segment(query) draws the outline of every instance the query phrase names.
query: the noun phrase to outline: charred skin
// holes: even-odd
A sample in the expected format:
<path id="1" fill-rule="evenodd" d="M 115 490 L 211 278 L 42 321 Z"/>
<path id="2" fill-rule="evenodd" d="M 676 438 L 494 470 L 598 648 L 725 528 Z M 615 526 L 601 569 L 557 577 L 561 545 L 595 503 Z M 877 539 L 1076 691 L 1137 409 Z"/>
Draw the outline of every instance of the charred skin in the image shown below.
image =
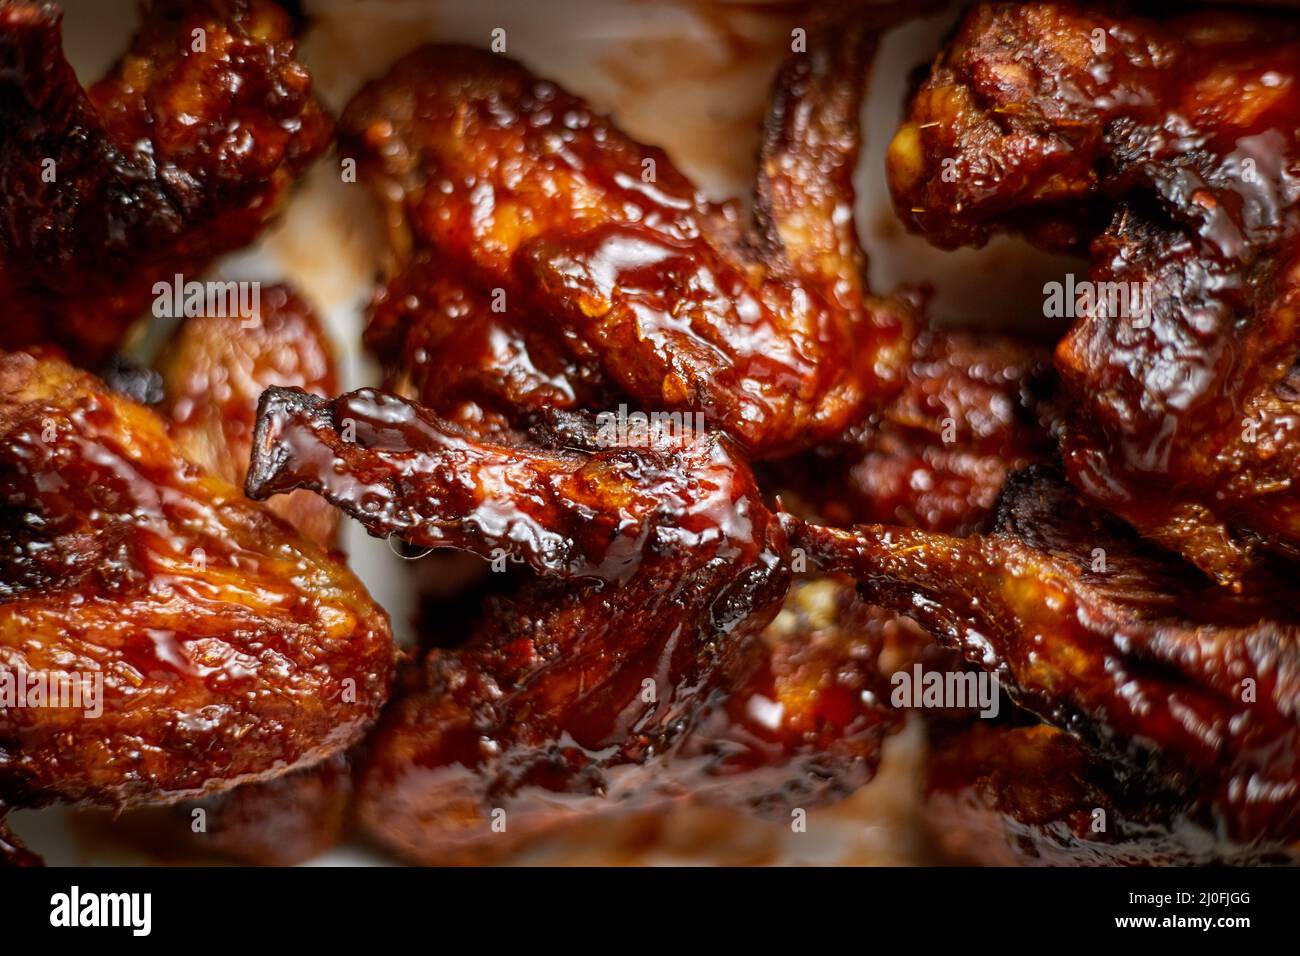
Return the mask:
<path id="1" fill-rule="evenodd" d="M 1129 769 L 1096 759 L 1068 733 L 1044 724 L 1013 727 L 976 722 L 964 727 L 942 726 L 932 729 L 925 782 L 926 818 L 933 838 L 946 859 L 966 864 L 1005 866 L 1166 866 L 1295 863 L 1294 847 L 1242 846 L 1222 838 L 1205 809 L 1183 795 L 1162 790 Z"/>
<path id="2" fill-rule="evenodd" d="M 290 288 L 278 284 L 260 289 L 261 310 L 250 317 L 205 315 L 188 318 L 178 327 L 157 363 L 164 390 L 159 412 L 169 420 L 170 430 L 182 456 L 235 486 L 243 485 L 251 452 L 258 400 L 265 389 L 274 385 L 301 388 L 320 396 L 338 392 L 333 349 L 312 308 Z M 335 545 L 339 520 L 338 512 L 315 496 L 305 492 L 276 499 L 267 506 L 319 546 L 327 549 Z"/>
<path id="3" fill-rule="evenodd" d="M 890 151 L 890 182 L 903 220 L 942 247 L 981 243 L 995 230 L 1019 231 L 1050 247 L 1091 248 L 1091 282 L 1123 293 L 1079 308 L 1081 316 L 1057 350 L 1056 363 L 1073 406 L 1063 444 L 1067 473 L 1076 486 L 1154 541 L 1185 556 L 1221 584 L 1240 589 L 1261 549 L 1300 554 L 1300 393 L 1296 378 L 1300 260 L 1300 36 L 1293 19 L 1253 12 L 1196 11 L 1147 20 L 1103 7 L 1029 3 L 980 5 L 972 11 L 916 96 Z"/>
<path id="4" fill-rule="evenodd" d="M 502 445 L 460 431 L 405 401 L 364 390 L 329 402 L 289 390 L 272 390 L 264 400 L 248 490 L 254 498 L 299 486 L 317 490 L 375 532 L 429 547 L 454 547 L 527 565 L 539 574 L 514 593 L 492 598 L 467 641 L 430 651 L 387 712 L 372 741 L 359 786 L 359 814 L 367 831 L 409 858 L 431 863 L 486 860 L 591 815 L 643 809 L 683 797 L 726 802 L 762 812 L 833 800 L 871 779 L 882 740 L 902 719 L 885 705 L 876 668 L 885 623 L 833 581 L 802 585 L 785 618 L 771 627 L 789 584 L 787 545 L 746 467 L 725 439 L 712 434 L 671 448 L 565 451 Z M 493 828 L 494 811 L 505 811 L 508 837 Z"/>
<path id="5" fill-rule="evenodd" d="M 61 363 L 14 352 L 0 360 L 0 662 L 10 671 L 103 675 L 102 715 L 92 720 L 74 708 L 18 707 L 0 713 L 0 798 L 14 807 L 60 801 L 111 807 L 174 801 L 267 779 L 329 757 L 357 741 L 386 698 L 394 654 L 387 619 L 348 570 L 229 484 L 200 470 L 181 456 L 161 419 L 148 409 L 106 391 L 98 381 Z"/>
<path id="6" fill-rule="evenodd" d="M 703 801 L 788 819 L 791 806 L 814 807 L 847 795 L 873 778 L 884 738 L 901 727 L 902 715 L 886 706 L 876 665 L 886 620 L 855 600 L 851 587 L 831 579 L 801 582 L 792 590 L 779 617 L 752 639 L 772 610 L 759 610 L 726 638 L 742 645 L 725 676 L 680 694 L 672 715 L 647 715 L 643 680 L 655 669 L 655 658 L 646 652 L 647 626 L 629 610 L 635 600 L 660 600 L 637 579 L 606 600 L 533 584 L 516 597 L 492 603 L 465 647 L 431 652 L 388 712 L 370 743 L 358 794 L 357 813 L 365 832 L 408 859 L 433 864 L 484 863 L 518 851 L 534 840 L 610 816 L 658 809 L 685 800 Z M 615 735 L 626 742 L 614 750 L 577 746 L 596 716 L 603 723 L 612 712 L 636 725 Z M 567 681 L 571 698 L 574 670 L 583 674 L 582 703 L 562 714 L 556 692 Z M 619 649 L 616 664 L 593 654 L 592 637 Z M 502 713 L 528 715 L 503 735 Z M 675 584 L 671 594 L 680 602 L 684 587 Z M 677 613 L 653 604 L 650 612 Z"/>
<path id="7" fill-rule="evenodd" d="M 248 244 L 277 210 L 297 177 L 328 146 L 332 123 L 312 94 L 310 77 L 296 58 L 290 17 L 271 0 L 157 0 L 144 6 L 144 25 L 129 51 L 102 81 L 83 91 L 61 50 L 61 14 L 53 4 L 3 0 L 0 11 L 0 188 L 7 199 L 0 209 L 0 293 L 12 304 L 0 333 L 0 348 L 54 340 L 79 362 L 95 364 L 117 345 L 130 323 L 152 302 L 156 282 L 196 276 L 213 256 Z"/>
<path id="8" fill-rule="evenodd" d="M 1010 472 L 1053 459 L 1061 409 L 1049 353 L 1011 338 L 934 330 L 922 332 L 916 340 L 903 391 L 880 411 L 850 428 L 837 439 L 793 458 L 773 463 L 764 470 L 787 508 L 810 521 L 840 527 L 861 523 L 890 523 L 961 536 L 981 530 Z"/>
<path id="9" fill-rule="evenodd" d="M 787 521 L 793 545 L 807 549 L 810 562 L 856 577 L 866 599 L 917 619 L 945 645 L 960 649 L 968 660 L 996 674 L 1007 693 L 1024 709 L 1081 739 L 1093 754 L 1156 776 L 1167 787 L 1205 805 L 1226 837 L 1245 845 L 1273 846 L 1295 841 L 1300 830 L 1296 753 L 1300 745 L 1300 630 L 1285 576 L 1258 585 L 1258 597 L 1236 596 L 1222 589 L 1207 589 L 1193 569 L 1142 543 L 1110 518 L 1099 516 L 1049 472 L 1030 470 L 1009 483 L 993 534 L 967 539 L 875 526 L 839 531 Z"/>
<path id="10" fill-rule="evenodd" d="M 866 289 L 851 217 L 861 82 L 874 48 L 875 25 L 866 17 L 821 36 L 783 71 L 764 137 L 758 198 L 760 229 L 744 229 L 736 205 L 708 203 L 660 150 L 634 142 L 578 99 L 503 57 L 460 47 L 425 47 L 407 56 L 353 99 L 340 124 L 341 152 L 354 157 L 385 212 L 395 275 L 426 253 L 453 265 L 458 281 L 504 297 L 507 316 L 491 321 L 526 328 L 540 322 L 585 370 L 594 364 L 612 387 L 648 409 L 701 411 L 758 457 L 785 454 L 837 433 L 896 390 L 914 319 L 909 302 L 877 299 Z"/>

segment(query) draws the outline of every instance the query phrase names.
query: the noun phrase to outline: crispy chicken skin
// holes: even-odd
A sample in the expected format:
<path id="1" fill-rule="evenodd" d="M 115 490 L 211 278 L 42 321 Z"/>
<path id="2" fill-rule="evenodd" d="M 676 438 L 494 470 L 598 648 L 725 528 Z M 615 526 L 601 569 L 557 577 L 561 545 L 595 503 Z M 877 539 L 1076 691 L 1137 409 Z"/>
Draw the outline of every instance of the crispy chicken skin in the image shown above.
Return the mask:
<path id="1" fill-rule="evenodd" d="M 1008 483 L 992 534 L 963 539 L 881 526 L 863 526 L 847 531 L 810 526 L 785 518 L 791 538 L 819 567 L 856 576 L 867 599 L 917 619 L 945 644 L 962 650 L 968 660 L 995 674 L 1013 701 L 1038 717 L 1079 737 L 1092 752 L 1151 775 L 1205 807 L 1227 838 L 1246 845 L 1274 846 L 1295 841 L 1300 830 L 1295 756 L 1300 745 L 1300 633 L 1287 570 L 1256 588 L 1256 598 L 1204 586 L 1192 568 L 1142 542 L 1123 526 L 1087 505 L 1060 479 L 1041 467 L 1020 474 Z"/>
<path id="2" fill-rule="evenodd" d="M 24 806 L 58 800 L 111 807 L 178 800 L 269 778 L 328 757 L 353 744 L 372 721 L 386 697 L 394 653 L 387 619 L 348 570 L 226 482 L 206 473 L 182 457 L 159 416 L 62 363 L 13 352 L 0 360 L 0 662 L 12 672 L 103 675 L 102 715 L 92 719 L 78 709 L 18 706 L 0 712 L 0 801 Z"/>
<path id="3" fill-rule="evenodd" d="M 1260 549 L 1300 553 L 1300 381 L 1297 377 L 1300 252 L 1300 32 L 1293 21 L 1253 12 L 1189 12 L 1150 21 L 1107 6 L 981 4 L 972 11 L 920 89 L 891 148 L 889 170 L 897 206 L 904 220 L 941 246 L 982 242 L 995 229 L 1018 230 L 1047 245 L 1082 248 L 1091 240 L 1091 280 L 1099 290 L 1057 349 L 1056 362 L 1072 404 L 1062 450 L 1072 483 L 1156 542 L 1181 553 L 1221 584 L 1241 588 Z"/>
<path id="4" fill-rule="evenodd" d="M 284 285 L 262 287 L 260 312 L 249 317 L 204 315 L 187 318 L 177 329 L 155 365 L 162 379 L 163 396 L 159 411 L 165 417 L 180 452 L 185 458 L 232 484 L 243 486 L 250 455 L 258 400 L 265 389 L 273 385 L 297 387 L 322 396 L 338 392 L 333 350 L 312 308 L 295 292 Z M 334 545 L 339 522 L 338 512 L 315 496 L 305 492 L 276 499 L 267 505 L 314 543 L 328 549 Z"/>
<path id="5" fill-rule="evenodd" d="M 756 456 L 782 455 L 835 435 L 897 390 L 915 316 L 907 300 L 878 300 L 866 287 L 851 212 L 863 80 L 884 14 L 860 17 L 810 40 L 808 53 L 793 58 L 778 79 L 775 103 L 764 131 L 756 229 L 745 229 L 737 205 L 708 203 L 662 151 L 633 141 L 580 100 L 506 58 L 462 47 L 432 46 L 415 51 L 357 94 L 340 121 L 340 153 L 353 158 L 384 209 L 390 239 L 393 283 L 412 283 L 408 272 L 433 257 L 450 265 L 443 280 L 484 290 L 452 292 L 468 299 L 496 297 L 504 312 L 477 318 L 466 366 L 480 360 L 488 326 L 519 355 L 533 355 L 533 326 L 549 329 L 549 350 L 567 349 L 569 369 L 553 354 L 522 362 L 535 377 L 523 386 L 559 390 L 561 403 L 578 403 L 594 371 L 645 409 L 699 410 Z M 414 310 L 413 320 L 440 324 L 440 294 Z M 386 301 L 403 301 L 401 290 L 389 290 Z M 500 395 L 519 380 L 495 383 Z"/>
<path id="6" fill-rule="evenodd" d="M 79 362 L 95 364 L 114 348 L 133 319 L 151 304 L 155 282 L 196 276 L 213 256 L 248 244 L 278 208 L 296 178 L 328 145 L 332 123 L 312 94 L 310 76 L 296 59 L 289 15 L 271 0 L 155 0 L 144 5 L 142 28 L 130 50 L 102 80 L 83 91 L 61 50 L 61 13 L 54 4 L 3 0 L 0 7 L 0 188 L 0 292 L 10 306 L 0 332 L 0 346 L 11 348 L 53 340 Z"/>

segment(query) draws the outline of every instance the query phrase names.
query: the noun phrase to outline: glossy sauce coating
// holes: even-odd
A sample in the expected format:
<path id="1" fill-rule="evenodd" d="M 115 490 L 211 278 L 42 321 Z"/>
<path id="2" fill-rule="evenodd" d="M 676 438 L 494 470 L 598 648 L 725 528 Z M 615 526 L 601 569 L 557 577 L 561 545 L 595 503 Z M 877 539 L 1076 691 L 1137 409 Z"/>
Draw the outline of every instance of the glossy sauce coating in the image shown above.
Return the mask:
<path id="1" fill-rule="evenodd" d="M 886 706 L 877 667 L 888 618 L 859 605 L 843 581 L 806 582 L 785 599 L 789 573 L 785 540 L 745 466 L 725 439 L 710 435 L 673 449 L 584 449 L 581 430 L 569 431 L 573 451 L 508 446 L 469 436 L 405 401 L 364 390 L 329 402 L 278 389 L 264 399 L 249 489 L 254 496 L 300 486 L 317 489 L 376 532 L 428 546 L 458 547 L 489 557 L 507 555 L 544 575 L 490 600 L 467 640 L 431 649 L 403 687 L 372 742 L 360 783 L 359 813 L 367 830 L 403 854 L 424 862 L 471 862 L 494 856 L 584 816 L 640 809 L 674 799 L 695 798 L 780 814 L 843 796 L 872 778 L 883 738 L 901 725 L 901 715 Z M 509 838 L 492 828 L 494 811 L 505 811 Z M 788 614 L 769 626 L 784 597 Z"/>
<path id="2" fill-rule="evenodd" d="M 296 178 L 328 145 L 331 122 L 311 93 L 311 78 L 296 59 L 289 15 L 271 0 L 157 0 L 146 5 L 143 27 L 131 49 L 103 79 L 84 92 L 61 50 L 61 14 L 53 4 L 6 0 L 0 4 L 0 98 L 5 104 L 0 147 L 0 291 L 13 307 L 0 332 L 0 346 L 10 348 L 46 341 L 59 342 L 77 361 L 94 364 L 114 348 L 130 323 L 153 301 L 153 285 L 181 273 L 193 279 L 213 256 L 248 244 L 277 209 Z"/>
<path id="3" fill-rule="evenodd" d="M 1205 586 L 1190 567 L 1147 546 L 1107 516 L 1096 512 L 1047 471 L 1030 469 L 1008 484 L 993 534 L 965 539 L 871 525 L 844 532 L 787 521 L 793 542 L 824 568 L 855 575 L 867 599 L 917 619 L 945 644 L 961 649 L 968 660 L 994 673 L 1016 704 L 1076 736 L 1095 752 L 1154 775 L 1164 785 L 1202 800 L 1231 839 L 1265 845 L 1294 841 L 1300 829 L 1299 768 L 1300 632 L 1285 575 L 1259 584 L 1255 591 L 1268 597 L 1247 598 Z"/>
<path id="4" fill-rule="evenodd" d="M 772 613 L 761 609 L 728 636 L 739 648 L 725 673 L 692 688 L 680 688 L 668 717 L 646 712 L 644 675 L 658 677 L 667 661 L 645 655 L 645 641 L 661 632 L 645 615 L 667 616 L 682 635 L 680 614 L 634 582 L 609 597 L 527 587 L 514 598 L 492 604 L 466 647 L 432 652 L 390 709 L 370 745 L 359 789 L 358 814 L 366 832 L 405 857 L 423 863 L 484 863 L 518 851 L 535 838 L 580 826 L 586 821 L 694 800 L 727 805 L 788 820 L 792 807 L 814 807 L 844 796 L 873 778 L 884 738 L 901 726 L 902 715 L 886 706 L 876 665 L 884 621 L 856 601 L 846 583 L 827 579 L 798 582 L 778 617 L 755 640 L 755 628 Z M 630 735 L 603 747 L 581 746 L 589 708 L 638 716 Z M 660 579 L 654 587 L 681 602 L 690 591 Z M 579 666 L 584 679 L 574 691 L 571 672 Z M 692 589 L 703 583 L 697 571 L 686 582 Z"/>
<path id="5" fill-rule="evenodd" d="M 259 311 L 249 317 L 208 315 L 189 317 L 178 326 L 157 361 L 160 409 L 182 454 L 190 461 L 236 486 L 242 485 L 249 461 L 258 400 L 263 390 L 272 385 L 300 387 L 320 395 L 337 392 L 334 352 L 312 308 L 288 285 L 262 286 Z M 337 842 L 343 834 L 351 790 L 350 761 L 343 753 L 317 765 L 260 783 L 247 784 L 202 800 L 114 815 L 109 828 L 168 856 L 179 851 L 225 857 L 265 865 L 290 865 L 312 858 Z M 268 508 L 285 519 L 306 538 L 328 550 L 337 544 L 340 512 L 315 495 L 302 491 L 269 501 Z M 205 827 L 200 833 L 193 830 L 194 810 L 202 810 Z"/>
<path id="6" fill-rule="evenodd" d="M 748 673 L 755 635 L 776 613 L 789 581 L 784 538 L 747 469 L 724 437 L 706 436 L 667 451 L 619 447 L 587 452 L 501 445 L 464 433 L 409 402 L 365 389 L 328 402 L 292 390 L 274 389 L 263 400 L 248 490 L 254 498 L 300 486 L 317 490 L 375 532 L 429 547 L 457 547 L 494 560 L 519 562 L 542 574 L 513 595 L 493 600 L 465 644 L 429 652 L 413 688 L 401 695 L 379 729 L 361 785 L 363 821 L 387 841 L 424 860 L 479 852 L 496 807 L 511 814 L 514 839 L 553 825 L 561 797 L 607 806 L 654 790 L 646 780 L 687 735 L 701 709 L 737 674 Z"/>
<path id="7" fill-rule="evenodd" d="M 611 447 L 594 453 L 504 444 L 472 435 L 408 401 L 366 388 L 328 401 L 293 389 L 271 388 L 263 396 L 246 491 L 254 500 L 302 487 L 315 491 L 360 521 L 371 534 L 426 547 L 454 547 L 490 559 L 505 557 L 547 575 L 626 582 L 656 546 L 658 526 L 672 526 L 671 547 L 716 549 L 723 560 L 750 561 L 771 522 L 748 469 L 727 440 L 714 434 L 688 439 L 679 451 Z"/>
<path id="8" fill-rule="evenodd" d="M 907 303 L 874 299 L 866 290 L 850 212 L 862 76 L 874 45 L 873 25 L 865 20 L 819 37 L 783 71 L 764 138 L 757 232 L 743 229 L 736 206 L 708 203 L 659 150 L 635 143 L 576 98 L 503 57 L 459 47 L 426 47 L 409 55 L 355 97 L 340 124 L 341 150 L 357 160 L 384 208 L 397 272 L 424 249 L 446 259 L 482 289 L 502 292 L 514 323 L 546 322 L 578 361 L 593 355 L 607 378 L 649 410 L 699 410 L 757 455 L 779 454 L 831 436 L 898 388 L 897 367 L 906 348 L 913 316 Z"/>
<path id="9" fill-rule="evenodd" d="M 555 333 L 538 315 L 520 317 L 504 307 L 507 300 L 472 283 L 434 253 L 420 253 L 378 291 L 371 305 L 363 342 L 384 364 L 386 390 L 416 400 L 445 419 L 480 433 L 510 433 L 549 411 L 618 407 L 618 390 L 608 381 L 594 354 L 573 337 Z"/>
<path id="10" fill-rule="evenodd" d="M 12 671 L 103 676 L 102 716 L 86 717 L 85 708 L 13 707 L 0 712 L 0 799 L 14 806 L 60 800 L 107 806 L 173 801 L 275 776 L 332 755 L 356 741 L 386 698 L 394 654 L 387 619 L 348 570 L 235 488 L 184 460 L 155 412 L 106 391 L 98 381 L 57 361 L 15 353 L 0 358 L 0 663 Z"/>
<path id="11" fill-rule="evenodd" d="M 1181 12 L 1156 20 L 1131 15 L 1123 7 L 1030 3 L 978 5 L 921 86 L 891 147 L 889 171 L 897 208 L 903 220 L 943 247 L 983 242 L 994 229 L 1017 230 L 1050 247 L 1091 248 L 1090 281 L 1122 293 L 1085 309 L 1057 350 L 1057 365 L 1073 403 L 1064 448 L 1067 471 L 1074 484 L 1158 543 L 1180 552 L 1220 583 L 1240 589 L 1261 547 L 1295 555 L 1300 538 L 1296 482 L 1300 475 L 1300 410 L 1295 385 L 1300 217 L 1300 36 L 1294 21 L 1256 11 Z"/>

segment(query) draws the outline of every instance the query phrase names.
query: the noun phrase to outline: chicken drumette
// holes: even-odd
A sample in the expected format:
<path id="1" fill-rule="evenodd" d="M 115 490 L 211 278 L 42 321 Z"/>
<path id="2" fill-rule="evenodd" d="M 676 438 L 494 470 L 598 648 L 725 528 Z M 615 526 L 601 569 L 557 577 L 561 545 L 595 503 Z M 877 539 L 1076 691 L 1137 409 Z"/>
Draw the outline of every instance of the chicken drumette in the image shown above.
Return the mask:
<path id="1" fill-rule="evenodd" d="M 345 567 L 229 484 L 184 459 L 161 417 L 57 360 L 13 352 L 0 361 L 0 664 L 28 683 L 61 675 L 98 688 L 86 708 L 13 706 L 0 710 L 0 801 L 11 807 L 62 801 L 115 808 L 180 800 L 270 778 L 329 757 L 356 742 L 387 697 L 394 654 L 386 617 Z"/>

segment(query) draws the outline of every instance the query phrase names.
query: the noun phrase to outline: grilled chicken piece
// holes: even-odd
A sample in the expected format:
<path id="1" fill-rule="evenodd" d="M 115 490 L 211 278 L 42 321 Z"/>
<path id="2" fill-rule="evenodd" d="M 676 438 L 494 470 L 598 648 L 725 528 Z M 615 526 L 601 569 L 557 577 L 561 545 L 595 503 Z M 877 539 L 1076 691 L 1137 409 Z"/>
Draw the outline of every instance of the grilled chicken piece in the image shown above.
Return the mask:
<path id="1" fill-rule="evenodd" d="M 762 610 L 726 638 L 739 646 L 726 681 L 716 679 L 692 694 L 681 687 L 669 716 L 656 716 L 652 703 L 662 638 L 629 610 L 635 601 L 651 601 L 646 614 L 677 615 L 670 602 L 648 598 L 635 581 L 610 598 L 531 585 L 512 598 L 494 600 L 466 645 L 430 652 L 380 723 L 360 778 L 357 808 L 365 832 L 404 857 L 426 864 L 485 863 L 522 850 L 529 842 L 600 818 L 650 810 L 685 800 L 704 801 L 789 820 L 793 807 L 812 808 L 848 795 L 873 778 L 884 738 L 902 727 L 902 713 L 888 707 L 877 663 L 889 618 L 855 600 L 851 585 L 830 578 L 798 581 L 781 611 L 755 642 L 753 628 L 771 612 Z M 681 602 L 685 586 L 670 589 L 672 602 Z M 616 713 L 625 726 L 612 729 L 607 720 Z"/>
<path id="2" fill-rule="evenodd" d="M 1260 549 L 1300 555 L 1300 335 L 1296 318 L 1300 294 L 1300 26 L 1293 20 L 1255 11 L 1192 11 L 1149 20 L 1106 5 L 997 3 L 975 7 L 922 86 L 890 150 L 890 178 L 901 217 L 937 244 L 982 243 L 994 229 L 1017 230 L 1050 247 L 1091 248 L 1090 285 L 1076 307 L 1079 318 L 1058 349 L 1056 361 L 1072 403 L 1063 449 L 1069 477 L 1077 487 L 1159 544 L 1179 552 L 1224 586 L 1242 588 Z"/>
<path id="3" fill-rule="evenodd" d="M 660 150 L 635 142 L 577 98 L 504 57 L 461 47 L 437 46 L 418 49 L 356 95 L 340 123 L 341 152 L 354 159 L 385 211 L 391 246 L 390 286 L 376 311 L 372 342 L 385 344 L 384 359 L 417 379 L 418 396 L 445 417 L 456 415 L 443 401 L 467 395 L 480 405 L 532 408 L 538 401 L 578 407 L 587 396 L 624 393 L 645 410 L 698 411 L 757 456 L 779 456 L 834 437 L 900 388 L 914 316 L 910 300 L 876 298 L 867 290 L 852 215 L 862 84 L 880 27 L 901 14 L 877 9 L 816 34 L 782 71 L 764 132 L 755 229 L 745 228 L 737 205 L 708 203 Z M 437 357 L 429 375 L 417 355 L 429 340 L 444 342 L 469 369 L 466 382 L 446 382 L 451 363 Z M 477 316 L 447 321 L 448 302 Z M 484 315 L 483 301 L 499 305 L 500 313 Z M 393 310 L 405 313 L 394 338 Z M 437 277 L 418 275 L 439 261 Z"/>
<path id="4" fill-rule="evenodd" d="M 118 345 L 129 324 L 155 300 L 155 283 L 195 277 L 214 256 L 247 245 L 277 210 L 296 178 L 329 144 L 332 123 L 312 94 L 310 76 L 297 60 L 289 15 L 270 0 L 155 0 L 144 5 L 144 25 L 127 53 L 101 81 L 83 91 L 61 49 L 61 12 L 51 3 L 5 0 L 0 3 L 0 188 L 0 296 L 12 305 L 0 331 L 0 347 L 13 348 L 53 340 L 79 362 L 94 366 Z"/>
<path id="5" fill-rule="evenodd" d="M 347 569 L 231 485 L 184 459 L 159 416 L 61 362 L 13 352 L 0 359 L 0 660 L 5 672 L 48 685 L 62 676 L 82 690 L 82 707 L 6 707 L 0 714 L 0 800 L 15 807 L 61 800 L 108 807 L 175 801 L 277 776 L 340 752 L 358 739 L 386 698 L 394 656 L 388 620 Z"/>
<path id="6" fill-rule="evenodd" d="M 940 725 L 932 729 L 926 773 L 926 821 L 941 852 L 952 861 L 977 865 L 1098 866 L 1240 865 L 1295 862 L 1294 847 L 1245 847 L 1219 836 L 1203 806 L 1181 794 L 1161 788 L 1159 781 L 1091 755 L 1068 733 L 1041 723 L 1013 727 L 976 722 L 966 726 Z"/>
<path id="7" fill-rule="evenodd" d="M 777 523 L 729 439 L 715 434 L 684 438 L 670 448 L 598 447 L 589 429 L 569 428 L 566 450 L 499 444 L 462 431 L 403 399 L 364 390 L 328 402 L 294 390 L 272 389 L 263 400 L 247 490 L 255 498 L 299 487 L 315 490 L 382 536 L 393 534 L 420 546 L 457 548 L 535 571 L 513 592 L 491 598 L 468 640 L 430 650 L 380 724 L 361 778 L 359 808 L 366 830 L 408 857 L 426 862 L 469 862 L 488 858 L 591 813 L 613 813 L 691 796 L 777 814 L 838 798 L 871 779 L 883 740 L 902 720 L 885 702 L 876 664 L 889 623 L 833 581 L 804 584 L 787 604 L 790 614 L 771 625 L 787 593 L 790 557 Z"/>
<path id="8" fill-rule="evenodd" d="M 277 285 L 261 288 L 260 309 L 248 317 L 204 315 L 188 318 L 174 331 L 147 386 L 138 386 L 141 370 L 125 369 L 115 377 L 114 388 L 146 393 L 159 392 L 155 399 L 184 458 L 233 484 L 243 485 L 250 455 L 257 404 L 263 390 L 272 385 L 301 387 L 320 395 L 338 391 L 333 350 L 311 307 L 289 287 Z M 318 764 L 262 783 L 249 784 L 208 797 L 163 808 L 141 809 L 100 818 L 104 829 L 166 856 L 181 853 L 215 855 L 263 865 L 292 865 L 319 854 L 343 837 L 351 791 L 350 760 L 344 753 Z M 267 505 L 310 540 L 327 550 L 336 545 L 340 513 L 319 498 L 305 491 L 275 499 Z"/>
<path id="9" fill-rule="evenodd" d="M 842 532 L 785 519 L 793 545 L 806 548 L 811 563 L 856 577 L 866 599 L 911 616 L 973 663 L 995 674 L 1017 705 L 1079 738 L 1091 752 L 1144 775 L 1202 807 L 1225 838 L 1253 849 L 1273 849 L 1300 836 L 1300 759 L 1300 626 L 1297 622 L 1293 575 L 1286 569 L 1245 596 L 1205 586 L 1193 568 L 1143 543 L 1121 524 L 1089 507 L 1060 479 L 1041 467 L 1012 478 L 1000 504 L 996 529 L 988 536 L 963 539 L 873 525 Z"/>

